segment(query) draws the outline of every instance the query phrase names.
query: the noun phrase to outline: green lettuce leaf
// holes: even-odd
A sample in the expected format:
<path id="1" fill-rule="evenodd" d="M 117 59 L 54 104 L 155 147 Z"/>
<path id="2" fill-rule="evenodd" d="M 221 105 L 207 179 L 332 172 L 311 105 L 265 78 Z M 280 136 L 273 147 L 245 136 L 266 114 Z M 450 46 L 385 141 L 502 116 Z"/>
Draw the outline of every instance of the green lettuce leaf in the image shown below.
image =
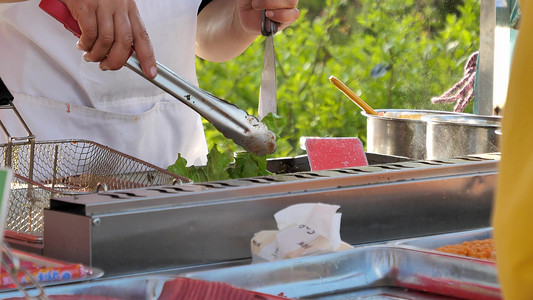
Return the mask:
<path id="1" fill-rule="evenodd" d="M 204 166 L 187 166 L 187 160 L 179 154 L 175 163 L 167 168 L 169 171 L 190 179 L 195 183 L 241 178 L 269 175 L 272 174 L 266 170 L 267 161 L 265 156 L 258 156 L 248 152 L 239 152 L 233 160 L 233 153 L 229 150 L 222 152 L 219 151 L 216 143 L 210 150 L 207 156 L 207 164 Z"/>

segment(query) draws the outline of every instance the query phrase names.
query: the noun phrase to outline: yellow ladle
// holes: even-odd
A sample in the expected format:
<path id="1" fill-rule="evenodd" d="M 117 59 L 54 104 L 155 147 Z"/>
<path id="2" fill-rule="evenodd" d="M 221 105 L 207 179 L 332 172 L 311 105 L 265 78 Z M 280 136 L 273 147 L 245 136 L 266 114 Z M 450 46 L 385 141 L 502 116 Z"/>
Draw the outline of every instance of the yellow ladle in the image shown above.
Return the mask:
<path id="1" fill-rule="evenodd" d="M 371 115 L 378 115 L 378 113 L 373 110 L 368 104 L 359 97 L 349 88 L 342 82 L 334 76 L 333 75 L 329 77 L 329 80 L 341 91 L 349 98 L 354 102 L 364 111 L 368 114 Z"/>

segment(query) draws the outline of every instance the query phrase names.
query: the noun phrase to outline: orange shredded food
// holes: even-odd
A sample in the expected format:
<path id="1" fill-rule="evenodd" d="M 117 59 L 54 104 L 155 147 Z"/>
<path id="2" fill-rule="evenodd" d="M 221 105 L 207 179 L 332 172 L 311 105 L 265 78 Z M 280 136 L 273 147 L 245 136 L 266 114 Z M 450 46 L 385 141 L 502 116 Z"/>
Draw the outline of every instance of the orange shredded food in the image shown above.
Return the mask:
<path id="1" fill-rule="evenodd" d="M 460 244 L 452 245 L 448 245 L 435 249 L 438 251 L 453 254 L 482 259 L 491 260 L 495 260 L 495 248 L 493 239 L 484 239 L 486 240 L 481 240 L 467 241 Z"/>

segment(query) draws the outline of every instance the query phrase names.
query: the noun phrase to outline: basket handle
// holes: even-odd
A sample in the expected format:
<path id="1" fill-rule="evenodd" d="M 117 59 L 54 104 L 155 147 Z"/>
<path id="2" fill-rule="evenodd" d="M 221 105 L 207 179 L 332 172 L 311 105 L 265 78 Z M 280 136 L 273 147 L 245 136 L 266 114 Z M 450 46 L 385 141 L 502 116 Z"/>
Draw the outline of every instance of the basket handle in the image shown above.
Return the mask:
<path id="1" fill-rule="evenodd" d="M 8 105 L 14 98 L 0 77 L 0 105 Z"/>
<path id="2" fill-rule="evenodd" d="M 34 147 L 35 137 L 18 111 L 15 107 L 13 103 L 14 98 L 0 77 L 0 109 L 11 109 L 16 116 L 20 123 L 23 127 L 27 135 L 19 137 L 12 136 L 8 130 L 0 118 L 0 128 L 4 133 L 7 139 L 7 143 L 5 159 L 5 166 L 11 167 L 12 163 L 12 151 L 13 141 L 26 141 L 31 144 L 30 155 L 31 155 L 30 162 L 30 178 L 32 178 L 33 170 L 32 171 L 33 161 Z"/>
<path id="3" fill-rule="evenodd" d="M 9 109 L 13 110 L 19 121 L 24 128 L 28 136 L 18 137 L 13 137 L 6 128 L 0 119 L 0 128 L 4 133 L 8 139 L 8 143 L 12 143 L 13 140 L 31 141 L 35 140 L 35 136 L 34 136 L 24 120 L 15 107 L 13 103 L 14 98 L 7 87 L 4 83 L 0 77 L 0 109 Z"/>

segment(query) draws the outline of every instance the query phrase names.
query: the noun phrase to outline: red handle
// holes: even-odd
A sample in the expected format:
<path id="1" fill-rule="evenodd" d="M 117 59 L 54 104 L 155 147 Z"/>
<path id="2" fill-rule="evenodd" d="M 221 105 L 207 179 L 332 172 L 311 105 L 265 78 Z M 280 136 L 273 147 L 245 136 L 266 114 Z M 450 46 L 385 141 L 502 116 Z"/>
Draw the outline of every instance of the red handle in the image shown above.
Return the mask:
<path id="1" fill-rule="evenodd" d="M 75 36 L 80 37 L 82 33 L 77 21 L 73 17 L 65 4 L 59 0 L 41 0 L 39 7 L 47 13 L 62 23 L 65 27 L 67 29 L 72 32 Z"/>

